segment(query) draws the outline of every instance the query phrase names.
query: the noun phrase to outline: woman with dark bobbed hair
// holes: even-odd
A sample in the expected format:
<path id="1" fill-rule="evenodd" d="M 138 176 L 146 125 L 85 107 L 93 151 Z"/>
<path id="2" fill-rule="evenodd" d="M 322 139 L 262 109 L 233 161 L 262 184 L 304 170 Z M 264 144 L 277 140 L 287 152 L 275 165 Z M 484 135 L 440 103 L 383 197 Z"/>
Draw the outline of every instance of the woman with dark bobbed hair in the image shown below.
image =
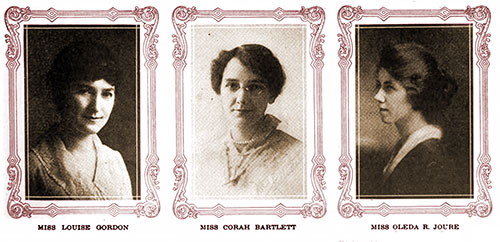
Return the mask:
<path id="1" fill-rule="evenodd" d="M 377 70 L 377 92 L 374 98 L 379 102 L 379 112 L 383 123 L 394 124 L 401 138 L 396 145 L 393 153 L 383 170 L 383 184 L 379 193 L 393 195 L 425 195 L 456 194 L 457 186 L 454 174 L 455 165 L 447 156 L 444 146 L 441 142 L 443 131 L 436 123 L 440 116 L 448 106 L 457 88 L 455 81 L 438 67 L 437 61 L 423 46 L 413 43 L 405 43 L 386 47 L 382 49 Z"/>
<path id="2" fill-rule="evenodd" d="M 203 196 L 220 196 L 274 197 L 279 196 L 292 198 L 305 194 L 305 188 L 303 182 L 303 161 L 302 142 L 277 128 L 280 121 L 275 117 L 266 113 L 267 106 L 273 103 L 281 92 L 285 82 L 285 74 L 279 61 L 269 49 L 261 45 L 255 44 L 249 44 L 240 46 L 228 51 L 222 51 L 212 63 L 211 74 L 211 80 L 212 88 L 216 94 L 220 96 L 223 110 L 226 115 L 228 133 L 220 145 L 220 141 L 205 154 L 203 164 L 196 167 L 197 174 L 195 191 Z"/>
<path id="3" fill-rule="evenodd" d="M 119 86 L 121 79 L 113 54 L 107 47 L 99 43 L 91 42 L 73 42 L 61 50 L 56 57 L 48 74 L 46 80 L 59 115 L 60 120 L 43 135 L 34 147 L 29 149 L 29 157 L 28 168 L 29 172 L 28 197 L 32 199 L 132 199 L 132 193 L 130 179 L 122 157 L 120 153 L 101 143 L 97 134 L 106 124 L 114 107 L 115 97 L 115 86 Z"/>

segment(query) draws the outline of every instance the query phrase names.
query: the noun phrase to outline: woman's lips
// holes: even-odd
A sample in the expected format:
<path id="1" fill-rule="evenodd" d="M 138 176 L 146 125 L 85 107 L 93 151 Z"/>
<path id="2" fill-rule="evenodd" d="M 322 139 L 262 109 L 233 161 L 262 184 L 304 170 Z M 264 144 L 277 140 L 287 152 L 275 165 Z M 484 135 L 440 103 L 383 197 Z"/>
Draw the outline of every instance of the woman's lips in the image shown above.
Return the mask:
<path id="1" fill-rule="evenodd" d="M 234 115 L 238 117 L 245 117 L 252 114 L 252 110 L 251 109 L 247 109 L 243 108 L 244 109 L 237 108 L 235 108 L 231 110 L 233 114 Z"/>
<path id="2" fill-rule="evenodd" d="M 98 120 L 103 119 L 103 116 L 85 116 L 83 117 L 89 120 Z"/>
<path id="3" fill-rule="evenodd" d="M 251 109 L 241 108 L 233 108 L 232 111 L 241 112 L 246 112 L 253 111 Z"/>

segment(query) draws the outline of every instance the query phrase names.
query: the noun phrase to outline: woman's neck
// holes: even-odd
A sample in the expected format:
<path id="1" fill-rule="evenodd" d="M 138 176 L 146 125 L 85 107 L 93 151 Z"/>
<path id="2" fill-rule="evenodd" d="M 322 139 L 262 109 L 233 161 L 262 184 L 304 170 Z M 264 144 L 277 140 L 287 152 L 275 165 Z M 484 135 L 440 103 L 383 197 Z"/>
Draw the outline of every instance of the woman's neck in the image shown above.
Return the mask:
<path id="1" fill-rule="evenodd" d="M 429 124 L 420 112 L 415 111 L 409 115 L 404 119 L 400 120 L 399 121 L 395 123 L 395 125 L 399 133 L 403 140 L 405 140 L 412 134 L 421 128 Z"/>
<path id="2" fill-rule="evenodd" d="M 83 134 L 80 132 L 69 130 L 63 125 L 62 124 L 59 130 L 59 135 L 61 138 L 67 150 L 71 152 L 77 151 L 82 151 L 86 152 L 94 149 L 94 145 L 93 134 Z"/>
<path id="3" fill-rule="evenodd" d="M 252 138 L 259 136 L 259 134 L 263 129 L 262 125 L 264 122 L 265 116 L 258 121 L 252 124 L 245 124 L 243 123 L 238 125 L 230 130 L 231 138 L 235 141 L 243 142 L 252 140 Z"/>

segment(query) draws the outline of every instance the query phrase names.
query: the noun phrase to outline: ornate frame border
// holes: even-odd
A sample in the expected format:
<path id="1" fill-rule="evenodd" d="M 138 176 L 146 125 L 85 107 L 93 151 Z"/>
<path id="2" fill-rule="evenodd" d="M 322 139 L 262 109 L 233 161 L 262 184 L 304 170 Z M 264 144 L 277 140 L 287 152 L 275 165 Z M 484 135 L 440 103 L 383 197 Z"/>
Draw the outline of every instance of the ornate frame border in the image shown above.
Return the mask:
<path id="1" fill-rule="evenodd" d="M 322 32 L 325 20 L 325 11 L 320 7 L 316 6 L 308 8 L 303 7 L 299 10 L 286 10 L 279 8 L 272 10 L 223 10 L 219 8 L 212 10 L 198 10 L 194 7 L 188 8 L 184 6 L 179 6 L 173 11 L 172 18 L 173 25 L 176 33 L 172 36 L 174 44 L 173 55 L 174 59 L 173 66 L 175 70 L 176 102 L 176 156 L 174 160 L 175 166 L 174 170 L 175 180 L 173 189 L 177 192 L 173 204 L 173 212 L 178 219 L 185 219 L 190 217 L 196 218 L 200 215 L 214 215 L 219 218 L 225 215 L 276 215 L 280 217 L 293 214 L 307 217 L 322 218 L 326 212 L 326 201 L 322 190 L 326 189 L 324 178 L 326 168 L 324 164 L 322 126 L 322 73 L 324 52 L 322 46 L 324 39 Z M 314 148 L 315 152 L 312 159 L 313 164 L 310 177 L 312 181 L 313 191 L 312 201 L 301 206 L 286 206 L 280 203 L 273 207 L 226 207 L 219 203 L 212 207 L 199 207 L 189 202 L 185 195 L 188 177 L 186 165 L 187 160 L 184 153 L 184 70 L 187 64 L 186 59 L 188 50 L 185 30 L 189 22 L 192 22 L 199 18 L 211 18 L 218 22 L 226 18 L 272 18 L 279 22 L 286 18 L 298 18 L 303 22 L 308 23 L 312 31 L 309 46 L 309 53 L 312 59 L 311 66 L 313 70 L 314 108 L 314 135 L 315 139 Z"/>
<path id="2" fill-rule="evenodd" d="M 464 10 L 455 10 L 444 7 L 440 9 L 428 10 L 411 10 L 405 9 L 393 10 L 383 7 L 379 9 L 363 9 L 359 6 L 355 7 L 345 5 L 339 9 L 337 18 L 341 33 L 337 34 L 340 45 L 338 53 L 340 59 L 338 63 L 341 71 L 341 151 L 339 171 L 340 175 L 340 184 L 338 189 L 342 190 L 338 204 L 338 212 L 345 218 L 350 218 L 354 216 L 362 217 L 363 214 L 378 214 L 384 216 L 391 214 L 441 214 L 445 216 L 452 214 L 468 214 L 468 216 L 488 217 L 492 209 L 492 201 L 488 191 L 491 187 L 491 181 L 489 177 L 491 170 L 488 142 L 488 72 L 490 52 L 488 46 L 491 34 L 487 33 L 491 19 L 491 12 L 487 6 L 468 7 Z M 352 195 L 350 194 L 353 176 L 353 170 L 351 166 L 352 157 L 349 153 L 349 95 L 348 91 L 349 83 L 349 70 L 352 64 L 353 48 L 352 34 L 350 30 L 353 22 L 372 17 L 376 17 L 383 21 L 392 18 L 401 17 L 412 18 L 435 17 L 445 21 L 450 18 L 463 17 L 468 21 L 474 23 L 477 30 L 474 48 L 477 59 L 476 65 L 479 71 L 479 112 L 480 118 L 479 129 L 480 152 L 477 159 L 478 163 L 476 174 L 478 193 L 477 200 L 464 205 L 450 205 L 447 201 L 440 205 L 430 206 L 392 206 L 384 202 L 377 206 L 365 206 L 358 202 L 354 201 Z"/>
<path id="3" fill-rule="evenodd" d="M 10 193 L 7 203 L 8 214 L 13 218 L 30 217 L 34 215 L 47 215 L 54 217 L 60 214 L 108 214 L 115 216 L 122 214 L 136 214 L 137 216 L 156 217 L 161 209 L 157 192 L 159 188 L 158 174 L 159 170 L 156 141 L 156 71 L 158 54 L 156 47 L 158 35 L 155 33 L 158 25 L 159 15 L 156 8 L 149 6 L 142 8 L 137 7 L 133 10 L 120 10 L 113 8 L 106 10 L 57 10 L 53 8 L 46 10 L 31 10 L 30 7 L 22 8 L 13 5 L 5 11 L 4 19 L 8 32 L 5 36 L 7 45 L 6 55 L 7 59 L 6 66 L 8 70 L 9 100 L 9 152 L 7 173 L 9 177 L 7 189 Z M 105 206 L 58 206 L 54 202 L 44 207 L 35 207 L 25 201 L 19 196 L 22 172 L 19 164 L 21 160 L 18 154 L 18 121 L 16 117 L 18 112 L 17 101 L 17 72 L 20 65 L 19 60 L 21 56 L 22 48 L 18 31 L 22 23 L 29 21 L 34 18 L 46 19 L 52 23 L 61 18 L 95 18 L 107 19 L 112 22 L 119 18 L 131 18 L 137 22 L 142 23 L 145 30 L 144 41 L 142 46 L 147 76 L 147 108 L 148 120 L 147 124 L 148 150 L 145 160 L 144 178 L 147 190 L 143 200 L 134 206 L 121 206 L 116 203 Z"/>

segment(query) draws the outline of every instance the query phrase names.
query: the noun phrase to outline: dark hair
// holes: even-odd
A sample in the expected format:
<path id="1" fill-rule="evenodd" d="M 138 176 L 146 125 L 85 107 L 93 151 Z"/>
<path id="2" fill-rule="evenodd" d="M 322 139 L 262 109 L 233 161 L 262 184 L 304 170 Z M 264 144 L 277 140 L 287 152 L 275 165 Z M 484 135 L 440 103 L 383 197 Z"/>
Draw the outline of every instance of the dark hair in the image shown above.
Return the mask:
<path id="1" fill-rule="evenodd" d="M 71 43 L 62 49 L 56 56 L 46 77 L 46 81 L 49 87 L 53 101 L 58 111 L 62 111 L 66 105 L 69 92 L 69 88 L 72 83 L 76 83 L 88 81 L 95 81 L 101 79 L 105 80 L 112 85 L 116 85 L 121 80 L 121 76 L 113 54 L 109 48 L 104 44 L 91 41 L 77 41 Z"/>
<path id="2" fill-rule="evenodd" d="M 232 58 L 236 58 L 246 67 L 260 77 L 261 77 L 269 89 L 272 98 L 276 98 L 281 93 L 286 77 L 282 67 L 279 61 L 268 48 L 258 44 L 245 44 L 228 51 L 221 51 L 218 57 L 212 61 L 211 70 L 211 81 L 212 87 L 216 94 L 220 94 L 221 88 L 221 83 L 224 70 L 227 64 Z"/>
<path id="3" fill-rule="evenodd" d="M 407 91 L 408 100 L 414 110 L 421 111 L 428 122 L 435 122 L 437 114 L 449 106 L 452 96 L 456 93 L 457 89 L 456 81 L 438 67 L 437 61 L 425 47 L 414 43 L 405 43 L 384 47 L 380 54 L 380 58 L 377 70 L 384 69 L 404 86 Z"/>

